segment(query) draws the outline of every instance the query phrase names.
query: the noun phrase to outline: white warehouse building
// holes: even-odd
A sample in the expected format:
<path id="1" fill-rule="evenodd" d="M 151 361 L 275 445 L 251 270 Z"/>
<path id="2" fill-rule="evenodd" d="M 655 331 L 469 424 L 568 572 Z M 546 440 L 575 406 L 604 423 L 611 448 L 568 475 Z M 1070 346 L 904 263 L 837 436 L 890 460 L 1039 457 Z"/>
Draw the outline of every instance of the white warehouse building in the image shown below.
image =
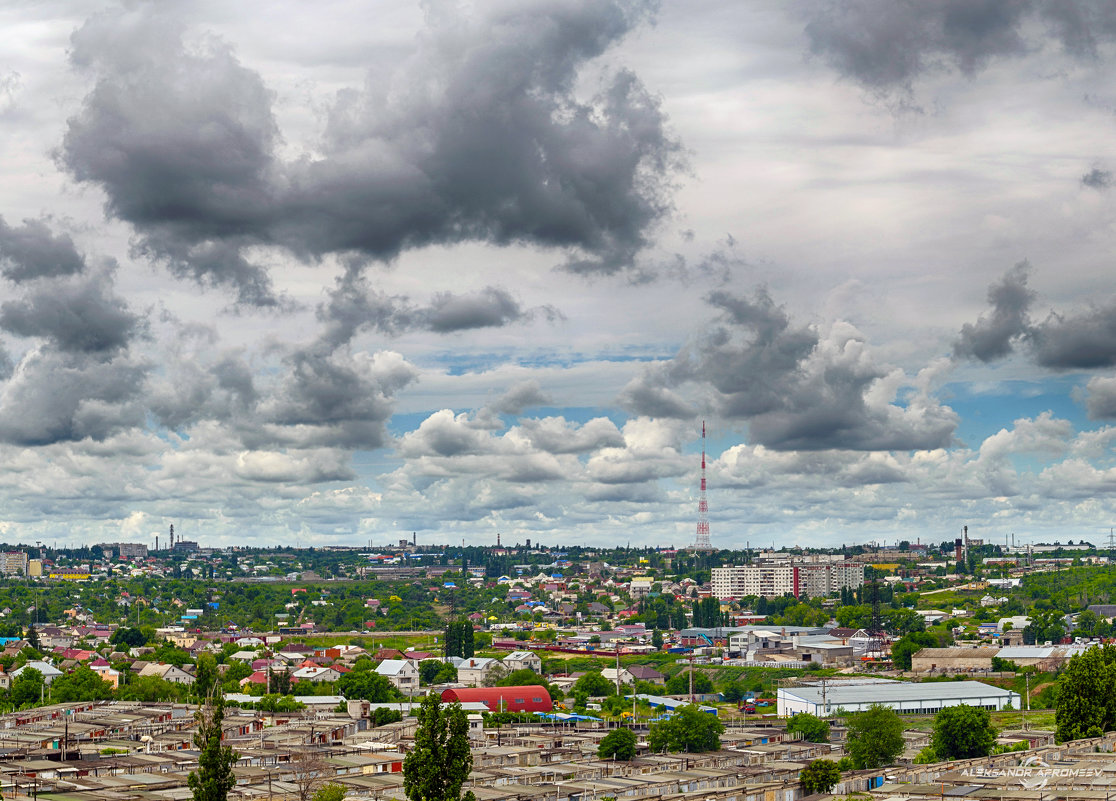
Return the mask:
<path id="1" fill-rule="evenodd" d="M 935 714 L 945 707 L 959 705 L 977 706 L 994 712 L 1009 707 L 1020 709 L 1021 696 L 1017 693 L 979 682 L 968 681 L 963 682 L 932 682 L 924 683 L 898 682 L 829 686 L 824 692 L 821 686 L 781 688 L 777 690 L 777 712 L 782 718 L 806 712 L 821 717 L 828 717 L 842 710 L 846 712 L 864 711 L 874 704 L 886 706 L 901 714 Z"/>

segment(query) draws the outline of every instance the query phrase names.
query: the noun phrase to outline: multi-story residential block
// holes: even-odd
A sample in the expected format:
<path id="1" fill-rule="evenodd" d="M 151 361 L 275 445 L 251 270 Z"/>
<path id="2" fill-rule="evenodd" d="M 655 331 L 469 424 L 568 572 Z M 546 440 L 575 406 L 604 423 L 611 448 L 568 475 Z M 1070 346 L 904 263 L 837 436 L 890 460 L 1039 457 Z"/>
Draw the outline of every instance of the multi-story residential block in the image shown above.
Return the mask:
<path id="1" fill-rule="evenodd" d="M 845 587 L 853 589 L 864 585 L 864 565 L 850 562 L 812 563 L 782 562 L 778 563 L 715 568 L 711 572 L 711 582 L 712 594 L 720 600 L 750 596 L 771 598 L 790 594 L 795 596 L 824 597 Z"/>
<path id="2" fill-rule="evenodd" d="M 134 543 L 114 542 L 101 544 L 101 548 L 105 554 L 118 553 L 119 558 L 123 559 L 146 558 L 148 554 L 148 545 L 140 543 Z"/>
<path id="3" fill-rule="evenodd" d="M 26 552 L 20 551 L 14 551 L 12 552 L 0 552 L 0 572 L 4 575 L 27 575 L 28 571 L 28 556 Z"/>

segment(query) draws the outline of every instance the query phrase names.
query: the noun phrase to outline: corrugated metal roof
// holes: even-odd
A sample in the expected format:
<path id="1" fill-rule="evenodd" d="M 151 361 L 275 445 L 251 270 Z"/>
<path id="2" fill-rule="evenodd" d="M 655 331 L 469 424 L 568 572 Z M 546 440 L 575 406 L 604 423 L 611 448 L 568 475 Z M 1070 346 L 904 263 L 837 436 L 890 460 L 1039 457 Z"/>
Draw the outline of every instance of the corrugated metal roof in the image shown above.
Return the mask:
<path id="1" fill-rule="evenodd" d="M 1010 691 L 975 681 L 960 682 L 939 682 L 913 683 L 901 682 L 888 685 L 860 685 L 827 687 L 826 700 L 830 708 L 836 708 L 844 704 L 884 703 L 933 699 L 950 700 L 963 700 L 983 698 L 999 698 L 1017 695 Z M 813 703 L 822 704 L 822 688 L 796 687 L 777 691 Z"/>
<path id="2" fill-rule="evenodd" d="M 1008 646 L 1000 649 L 996 655 L 1002 659 L 1031 658 L 1036 658 L 1043 659 L 1051 657 L 1056 650 L 1052 647 L 1016 646 Z"/>

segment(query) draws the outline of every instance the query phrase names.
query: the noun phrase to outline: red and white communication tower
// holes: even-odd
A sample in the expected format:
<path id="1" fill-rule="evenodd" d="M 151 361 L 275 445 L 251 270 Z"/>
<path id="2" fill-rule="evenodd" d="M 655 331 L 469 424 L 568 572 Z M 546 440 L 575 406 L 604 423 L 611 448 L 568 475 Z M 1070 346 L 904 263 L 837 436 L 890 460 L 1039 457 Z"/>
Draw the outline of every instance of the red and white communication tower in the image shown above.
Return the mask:
<path id="1" fill-rule="evenodd" d="M 707 496 L 706 491 L 706 462 L 705 441 L 706 437 L 705 424 L 703 420 L 702 429 L 702 445 L 700 491 L 698 510 L 698 517 L 696 537 L 692 550 L 699 551 L 713 551 L 710 539 Z"/>

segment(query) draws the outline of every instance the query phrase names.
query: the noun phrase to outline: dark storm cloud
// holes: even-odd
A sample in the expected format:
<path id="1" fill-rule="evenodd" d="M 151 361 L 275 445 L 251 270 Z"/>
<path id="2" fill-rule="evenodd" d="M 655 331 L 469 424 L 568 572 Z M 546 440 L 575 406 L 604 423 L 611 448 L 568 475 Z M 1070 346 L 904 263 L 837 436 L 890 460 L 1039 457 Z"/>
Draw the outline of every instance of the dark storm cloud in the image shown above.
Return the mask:
<path id="1" fill-rule="evenodd" d="M 776 305 L 766 291 L 760 288 L 750 300 L 721 290 L 710 294 L 706 300 L 722 312 L 718 321 L 703 337 L 683 349 L 672 361 L 647 371 L 627 387 L 622 400 L 637 414 L 687 411 L 671 390 L 686 383 L 708 391 L 712 410 L 727 418 L 746 420 L 752 442 L 781 450 L 847 449 L 852 450 L 908 450 L 948 446 L 957 424 L 956 414 L 924 397 L 913 397 L 902 406 L 870 396 L 870 390 L 890 373 L 867 357 L 863 342 L 853 332 L 843 332 L 824 340 L 813 327 L 794 325 L 784 309 Z"/>
<path id="2" fill-rule="evenodd" d="M 1081 178 L 1081 183 L 1083 186 L 1101 191 L 1106 190 L 1112 186 L 1113 182 L 1113 176 L 1112 172 L 1094 166 L 1089 172 L 1084 174 Z"/>
<path id="3" fill-rule="evenodd" d="M 725 291 L 712 292 L 707 299 L 711 305 L 722 310 L 723 324 L 715 328 L 704 342 L 679 367 L 684 375 L 710 383 L 722 397 L 725 412 L 732 417 L 746 417 L 775 410 L 785 402 L 786 380 L 793 380 L 800 364 L 818 344 L 818 333 L 806 327 L 793 327 L 784 309 L 775 305 L 766 290 L 760 289 L 752 300 L 736 297 Z"/>
<path id="4" fill-rule="evenodd" d="M 253 407 L 258 398 L 251 368 L 243 359 L 232 355 L 227 355 L 214 367 L 213 372 L 219 387 L 234 397 L 239 405 L 245 408 Z"/>
<path id="5" fill-rule="evenodd" d="M 26 355 L 0 395 L 0 441 L 24 446 L 45 445 L 60 441 L 75 441 L 90 438 L 100 440 L 129 428 L 141 427 L 144 422 L 146 411 L 142 393 L 150 367 L 121 354 L 104 360 L 90 358 L 87 354 L 66 354 L 43 349 L 32 351 Z"/>
<path id="6" fill-rule="evenodd" d="M 1116 378 L 1106 377 L 1095 377 L 1087 383 L 1086 408 L 1090 419 L 1116 419 Z"/>
<path id="7" fill-rule="evenodd" d="M 407 297 L 390 296 L 380 291 L 371 289 L 364 278 L 348 273 L 329 294 L 328 302 L 318 306 L 317 318 L 326 325 L 321 338 L 333 348 L 349 343 L 359 331 L 371 330 L 392 336 L 398 335 L 417 326 L 415 317 Z"/>
<path id="8" fill-rule="evenodd" d="M 214 364 L 207 365 L 198 360 L 196 352 L 167 361 L 163 366 L 163 381 L 149 392 L 151 412 L 162 425 L 176 431 L 201 420 L 212 420 L 234 423 L 252 430 L 258 430 L 259 422 L 253 414 L 259 397 L 249 365 L 240 356 L 227 354 Z"/>
<path id="9" fill-rule="evenodd" d="M 509 388 L 505 394 L 489 405 L 492 410 L 501 414 L 518 415 L 528 408 L 533 407 L 554 405 L 553 399 L 544 393 L 538 381 L 533 379 L 529 379 L 518 383 Z"/>
<path id="10" fill-rule="evenodd" d="M 1091 369 L 1116 366 L 1116 302 L 1110 301 L 1107 305 L 1095 307 L 1073 315 L 1052 314 L 1034 329 L 1033 342 L 1035 360 L 1041 366 L 1056 370 Z"/>
<path id="11" fill-rule="evenodd" d="M 275 244 L 309 260 L 330 253 L 387 261 L 409 248 L 465 241 L 533 244 L 568 251 L 570 270 L 610 272 L 630 267 L 635 254 L 647 244 L 650 229 L 670 210 L 670 179 L 681 151 L 667 131 L 659 103 L 630 72 L 621 71 L 606 80 L 591 100 L 580 99 L 573 89 L 582 69 L 649 16 L 651 3 L 631 0 L 491 4 L 469 19 L 455 13 L 433 14 L 415 53 L 390 76 L 371 75 L 364 90 L 342 92 L 329 116 L 320 158 L 283 163 L 274 154 L 278 135 L 269 92 L 258 75 L 240 64 L 226 45 L 212 40 L 187 47 L 180 27 L 151 6 L 95 16 L 73 35 L 73 61 L 97 79 L 80 112 L 71 119 L 58 159 L 79 180 L 97 183 L 107 192 L 106 212 L 132 224 L 138 233 L 137 251 L 163 261 L 178 275 L 235 288 L 240 303 L 264 305 L 277 303 L 265 270 L 247 261 L 247 247 Z M 457 330 L 452 320 L 433 330 Z"/>
<path id="12" fill-rule="evenodd" d="M 629 382 L 622 391 L 617 400 L 622 407 L 636 411 L 640 414 L 655 418 L 693 419 L 697 410 L 684 399 L 659 382 L 670 379 L 661 371 L 649 370 Z"/>
<path id="13" fill-rule="evenodd" d="M 1055 39 L 1073 58 L 1095 58 L 1098 42 L 1116 37 L 1116 9 L 1107 1 L 1019 0 L 856 0 L 829 4 L 811 3 L 803 5 L 809 18 L 805 28 L 812 52 L 843 75 L 874 91 L 907 90 L 924 72 L 955 69 L 970 77 L 981 71 L 991 60 L 1003 57 L 1018 57 L 1039 49 L 1042 42 L 1027 37 L 1044 36 Z"/>
<path id="14" fill-rule="evenodd" d="M 210 39 L 194 50 L 184 46 L 182 28 L 150 7 L 106 12 L 90 19 L 72 36 L 72 63 L 93 72 L 98 77 L 80 112 L 69 120 L 59 159 L 78 180 L 98 183 L 107 195 L 106 212 L 132 224 L 140 234 L 139 251 L 166 261 L 173 273 L 236 288 L 240 302 L 264 305 L 275 301 L 264 271 L 245 262 L 240 249 L 255 242 L 273 207 L 276 188 L 272 175 L 277 128 L 271 110 L 271 97 L 258 74 L 241 66 L 226 45 Z"/>
<path id="15" fill-rule="evenodd" d="M 350 274 L 344 277 L 329 297 L 329 302 L 318 307 L 317 316 L 326 326 L 322 339 L 333 347 L 348 343 L 359 331 L 372 330 L 392 336 L 415 330 L 426 330 L 438 333 L 450 333 L 469 329 L 501 327 L 542 317 L 552 322 L 565 317 L 550 304 L 526 309 L 504 289 L 490 286 L 474 293 L 456 294 L 449 292 L 436 293 L 427 306 L 416 305 L 405 296 L 390 296 L 370 288 L 364 278 Z"/>
<path id="16" fill-rule="evenodd" d="M 12 281 L 19 282 L 41 277 L 71 275 L 81 272 L 85 266 L 84 258 L 78 253 L 70 236 L 66 234 L 55 235 L 42 220 L 26 219 L 20 227 L 9 226 L 0 216 L 0 273 Z"/>
<path id="17" fill-rule="evenodd" d="M 578 454 L 595 452 L 604 448 L 623 448 L 625 444 L 624 436 L 608 418 L 595 418 L 580 426 L 567 423 L 564 418 L 549 417 L 542 420 L 523 419 L 519 421 L 519 428 L 529 439 L 533 447 L 551 454 Z"/>
<path id="18" fill-rule="evenodd" d="M 308 349 L 294 352 L 287 359 L 289 371 L 272 397 L 261 405 L 261 429 L 259 445 L 270 437 L 277 443 L 290 442 L 304 447 L 318 446 L 372 449 L 382 446 L 387 440 L 386 423 L 394 408 L 393 395 L 417 378 L 416 370 L 398 355 L 387 353 L 350 355 L 342 352 L 323 353 Z"/>
<path id="19" fill-rule="evenodd" d="M 540 313 L 552 322 L 563 317 L 554 307 L 548 305 L 526 311 L 506 290 L 488 286 L 477 293 L 458 295 L 446 292 L 439 293 L 433 297 L 429 309 L 423 310 L 419 315 L 429 330 L 442 333 L 485 327 L 500 327 L 516 322 L 528 320 Z"/>
<path id="20" fill-rule="evenodd" d="M 1022 262 L 1013 268 L 998 282 L 988 288 L 988 301 L 992 311 L 973 324 L 965 324 L 953 348 L 955 358 L 972 358 L 986 363 L 1010 355 L 1017 341 L 1028 334 L 1030 327 L 1028 314 L 1036 296 L 1027 286 L 1030 270 L 1029 264 Z"/>
<path id="21" fill-rule="evenodd" d="M 146 317 L 135 313 L 115 291 L 113 263 L 90 271 L 67 235 L 56 236 L 40 221 L 26 221 L 22 227 L 12 228 L 0 223 L 0 250 L 6 258 L 5 275 L 17 282 L 22 295 L 0 304 L 0 329 L 16 336 L 41 340 L 25 352 L 18 364 L 5 371 L 3 389 L 0 393 L 0 441 L 22 445 L 44 445 L 59 441 L 100 440 L 145 423 L 144 389 L 151 366 L 132 355 L 130 344 L 148 331 Z"/>
<path id="22" fill-rule="evenodd" d="M 139 329 L 142 320 L 130 311 L 125 301 L 112 292 L 111 282 L 106 274 L 98 273 L 66 280 L 38 282 L 22 299 L 0 303 L 0 328 L 22 337 L 41 337 L 51 342 L 58 350 L 71 353 L 104 354 L 125 348 Z"/>
<path id="23" fill-rule="evenodd" d="M 989 362 L 1008 356 L 1018 348 L 1023 348 L 1031 359 L 1040 366 L 1053 370 L 1095 369 L 1116 366 L 1116 300 L 1070 313 L 1052 312 L 1042 321 L 1032 321 L 1028 312 L 1036 297 L 1027 285 L 1031 267 L 1025 262 L 1015 267 L 989 288 L 988 297 L 991 310 L 974 324 L 965 324 L 954 347 L 955 356 Z"/>

